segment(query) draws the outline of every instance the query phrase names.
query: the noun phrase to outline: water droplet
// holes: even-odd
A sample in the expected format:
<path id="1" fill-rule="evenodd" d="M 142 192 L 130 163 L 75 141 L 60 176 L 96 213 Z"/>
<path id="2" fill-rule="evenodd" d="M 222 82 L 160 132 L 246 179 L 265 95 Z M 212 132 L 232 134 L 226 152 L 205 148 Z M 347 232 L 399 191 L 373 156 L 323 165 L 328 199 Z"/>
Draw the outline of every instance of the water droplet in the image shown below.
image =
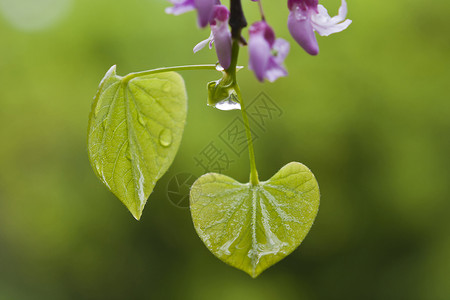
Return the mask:
<path id="1" fill-rule="evenodd" d="M 216 65 L 216 70 L 220 72 L 223 72 L 224 70 L 224 69 L 218 62 Z"/>
<path id="2" fill-rule="evenodd" d="M 159 141 L 162 146 L 165 147 L 169 147 L 172 143 L 172 132 L 168 129 L 163 129 L 160 133 L 159 137 Z"/>
<path id="3" fill-rule="evenodd" d="M 299 21 L 306 20 L 307 18 L 306 13 L 307 12 L 303 10 L 299 7 L 301 6 L 297 6 L 295 9 L 294 14 L 295 19 Z"/>
<path id="4" fill-rule="evenodd" d="M 221 72 L 225 72 L 225 69 L 218 63 L 216 63 L 216 67 L 215 67 L 217 71 Z M 236 70 L 237 72 L 245 67 L 241 66 L 236 66 Z"/>
<path id="5" fill-rule="evenodd" d="M 146 121 L 140 113 L 138 116 L 138 120 L 141 125 L 145 127 L 147 122 Z"/>
<path id="6" fill-rule="evenodd" d="M 215 104 L 214 107 L 220 110 L 226 111 L 233 110 L 240 110 L 241 108 L 240 103 L 231 100 L 232 97 L 230 97 L 226 99 Z"/>
<path id="7" fill-rule="evenodd" d="M 100 105 L 97 105 L 101 103 L 99 103 L 98 103 L 94 110 L 94 115 L 96 118 L 100 110 Z"/>
<path id="8" fill-rule="evenodd" d="M 165 83 L 162 87 L 162 91 L 166 93 L 170 92 L 171 88 L 171 85 L 169 83 Z"/>
<path id="9" fill-rule="evenodd" d="M 132 157 L 130 152 L 127 152 L 126 154 L 126 158 L 130 161 L 132 161 Z"/>

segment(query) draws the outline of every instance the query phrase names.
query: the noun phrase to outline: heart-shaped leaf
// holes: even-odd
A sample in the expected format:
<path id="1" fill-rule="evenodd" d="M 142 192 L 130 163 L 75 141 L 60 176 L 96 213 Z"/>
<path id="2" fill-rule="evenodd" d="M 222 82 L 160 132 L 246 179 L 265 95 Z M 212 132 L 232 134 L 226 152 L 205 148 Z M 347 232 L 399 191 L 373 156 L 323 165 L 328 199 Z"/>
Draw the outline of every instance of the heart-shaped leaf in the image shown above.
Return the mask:
<path id="1" fill-rule="evenodd" d="M 314 176 L 308 168 L 302 164 L 293 162 L 286 165 L 269 180 L 255 185 L 240 183 L 225 175 L 210 173 L 202 176 L 192 186 L 190 196 L 190 205 L 193 221 L 197 232 L 207 247 L 213 254 L 226 263 L 244 271 L 255 278 L 262 272 L 288 255 L 299 246 L 309 231 L 318 212 L 320 197 L 318 185 Z"/>
<path id="2" fill-rule="evenodd" d="M 88 136 L 88 151 L 91 164 L 97 176 L 126 206 L 136 219 L 140 218 L 145 204 L 157 181 L 167 170 L 171 164 L 179 147 L 185 124 L 187 109 L 187 99 L 184 81 L 178 73 L 170 72 L 136 77 L 129 80 L 125 77 L 116 76 L 115 65 L 107 73 L 103 79 L 93 103 L 89 121 Z"/>

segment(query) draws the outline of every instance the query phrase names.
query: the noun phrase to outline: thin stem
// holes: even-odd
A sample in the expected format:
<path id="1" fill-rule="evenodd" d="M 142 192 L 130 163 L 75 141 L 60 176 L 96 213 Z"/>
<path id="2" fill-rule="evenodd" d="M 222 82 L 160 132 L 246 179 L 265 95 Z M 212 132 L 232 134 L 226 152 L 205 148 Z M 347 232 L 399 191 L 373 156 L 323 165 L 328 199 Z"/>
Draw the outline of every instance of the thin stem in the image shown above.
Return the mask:
<path id="1" fill-rule="evenodd" d="M 233 83 L 233 87 L 236 92 L 238 99 L 240 103 L 242 116 L 246 131 L 246 135 L 248 144 L 249 155 L 250 165 L 250 183 L 253 185 L 257 185 L 259 182 L 258 173 L 256 168 L 256 164 L 252 137 L 248 118 L 246 110 L 241 91 L 237 82 L 236 75 L 236 69 L 240 46 L 239 45 L 239 41 L 234 38 L 232 48 L 232 60 L 229 68 L 227 71 L 232 77 Z"/>
<path id="2" fill-rule="evenodd" d="M 262 20 L 265 21 L 265 16 L 262 4 L 261 1 L 263 0 L 259 0 L 258 2 L 257 0 L 259 8 L 261 17 Z"/>
<path id="3" fill-rule="evenodd" d="M 216 70 L 216 65 L 211 64 L 208 64 L 204 65 L 194 65 L 178 66 L 172 67 L 160 68 L 144 71 L 131 73 L 125 76 L 122 80 L 122 82 L 126 83 L 127 82 L 134 78 L 148 75 L 166 72 L 177 71 L 199 70 Z"/>
<path id="4" fill-rule="evenodd" d="M 256 164 L 254 150 L 252 137 L 248 118 L 245 106 L 239 86 L 237 83 L 234 83 L 234 88 L 236 92 L 241 106 L 241 110 L 244 123 L 245 126 L 248 145 L 250 165 L 250 183 L 253 185 L 257 185 L 259 182 L 258 173 L 256 168 Z"/>
<path id="5" fill-rule="evenodd" d="M 237 39 L 233 39 L 232 50 L 232 57 L 231 61 L 230 66 L 226 71 L 231 76 L 234 83 L 237 83 L 236 74 L 237 63 L 239 54 L 240 47 L 239 43 Z"/>

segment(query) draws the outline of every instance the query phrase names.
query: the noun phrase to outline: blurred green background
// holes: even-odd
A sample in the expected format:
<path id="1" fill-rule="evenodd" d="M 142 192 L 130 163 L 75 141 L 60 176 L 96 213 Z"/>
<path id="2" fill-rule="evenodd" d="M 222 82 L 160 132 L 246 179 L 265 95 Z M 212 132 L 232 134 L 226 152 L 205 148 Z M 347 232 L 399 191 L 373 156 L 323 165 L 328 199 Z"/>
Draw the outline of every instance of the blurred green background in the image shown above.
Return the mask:
<path id="1" fill-rule="evenodd" d="M 349 17 L 354 22 L 345 32 L 320 39 L 321 55 L 311 58 L 292 41 L 286 27 L 287 12 L 285 1 L 263 1 L 269 22 L 280 36 L 291 42 L 291 52 L 286 62 L 290 75 L 274 83 L 259 84 L 248 69 L 239 73 L 243 94 L 250 101 L 263 90 L 284 112 L 282 117 L 271 122 L 255 144 L 259 175 L 264 181 L 289 161 L 300 161 L 310 167 L 318 179 L 322 195 L 319 215 L 309 235 L 299 249 L 255 280 L 217 260 L 196 236 L 188 210 L 175 207 L 167 199 L 167 184 L 174 173 L 187 172 L 199 176 L 202 172 L 192 159 L 211 141 L 217 140 L 218 135 L 239 112 L 221 112 L 206 106 L 206 82 L 219 78 L 217 73 L 208 71 L 184 73 L 189 96 L 188 121 L 180 150 L 170 170 L 160 181 L 150 198 L 141 221 L 137 222 L 120 202 L 95 177 L 87 158 L 86 135 L 89 110 L 99 82 L 111 65 L 116 64 L 120 75 L 156 67 L 215 62 L 215 51 L 204 50 L 193 56 L 192 47 L 210 34 L 197 28 L 194 12 L 177 17 L 164 14 L 167 1 L 143 0 L 0 0 L 0 299 L 327 299 L 450 299 L 450 37 L 450 2 L 445 0 L 349 1 Z M 225 173 L 241 181 L 248 181 L 248 158 L 244 153 Z M 244 0 L 249 22 L 257 19 L 257 6 Z M 338 0 L 321 1 L 334 16 L 340 4 Z M 240 63 L 247 64 L 247 54 L 244 50 Z"/>

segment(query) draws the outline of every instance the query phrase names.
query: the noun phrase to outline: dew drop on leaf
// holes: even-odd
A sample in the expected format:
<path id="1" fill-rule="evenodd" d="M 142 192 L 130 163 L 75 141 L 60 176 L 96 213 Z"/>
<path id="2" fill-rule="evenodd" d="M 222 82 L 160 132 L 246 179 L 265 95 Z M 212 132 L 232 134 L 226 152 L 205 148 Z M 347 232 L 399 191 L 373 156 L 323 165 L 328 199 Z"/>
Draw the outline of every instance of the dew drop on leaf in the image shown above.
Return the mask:
<path id="1" fill-rule="evenodd" d="M 106 129 L 106 125 L 107 121 L 106 118 L 101 124 L 104 131 Z"/>
<path id="2" fill-rule="evenodd" d="M 232 178 L 221 174 L 209 173 L 199 177 L 192 186 L 190 194 L 190 209 L 195 229 L 207 248 L 219 259 L 232 266 L 244 271 L 255 278 L 262 272 L 287 256 L 301 244 L 310 230 L 319 209 L 320 195 L 318 184 L 312 172 L 305 166 L 297 162 L 291 162 L 282 168 L 268 180 L 254 185 L 249 183 L 243 184 L 238 182 Z"/>
<path id="3" fill-rule="evenodd" d="M 126 157 L 129 161 L 132 161 L 132 157 L 130 152 L 127 152 Z"/>
<path id="4" fill-rule="evenodd" d="M 169 83 L 165 83 L 162 87 L 162 91 L 166 93 L 170 92 L 171 90 L 171 85 Z"/>
<path id="5" fill-rule="evenodd" d="M 94 110 L 94 116 L 96 117 L 97 116 L 99 112 L 101 107 L 99 106 L 101 105 L 97 105 Z"/>
<path id="6" fill-rule="evenodd" d="M 168 129 L 163 129 L 160 133 L 159 137 L 159 141 L 162 146 L 165 147 L 169 147 L 172 143 L 172 134 L 170 130 Z"/>
<path id="7" fill-rule="evenodd" d="M 120 200 L 129 210 L 136 219 L 140 219 L 144 207 L 157 182 L 170 166 L 178 150 L 185 124 L 187 104 L 187 99 L 184 81 L 178 73 L 168 72 L 135 77 L 127 80 L 116 74 L 116 67 L 113 65 L 102 80 L 93 102 L 89 120 L 88 143 L 89 159 L 96 175 Z M 170 89 L 169 93 L 163 90 L 167 83 Z"/>
<path id="8" fill-rule="evenodd" d="M 147 122 L 146 121 L 142 116 L 143 115 L 139 114 L 138 119 L 139 123 L 143 126 L 145 127 Z"/>

